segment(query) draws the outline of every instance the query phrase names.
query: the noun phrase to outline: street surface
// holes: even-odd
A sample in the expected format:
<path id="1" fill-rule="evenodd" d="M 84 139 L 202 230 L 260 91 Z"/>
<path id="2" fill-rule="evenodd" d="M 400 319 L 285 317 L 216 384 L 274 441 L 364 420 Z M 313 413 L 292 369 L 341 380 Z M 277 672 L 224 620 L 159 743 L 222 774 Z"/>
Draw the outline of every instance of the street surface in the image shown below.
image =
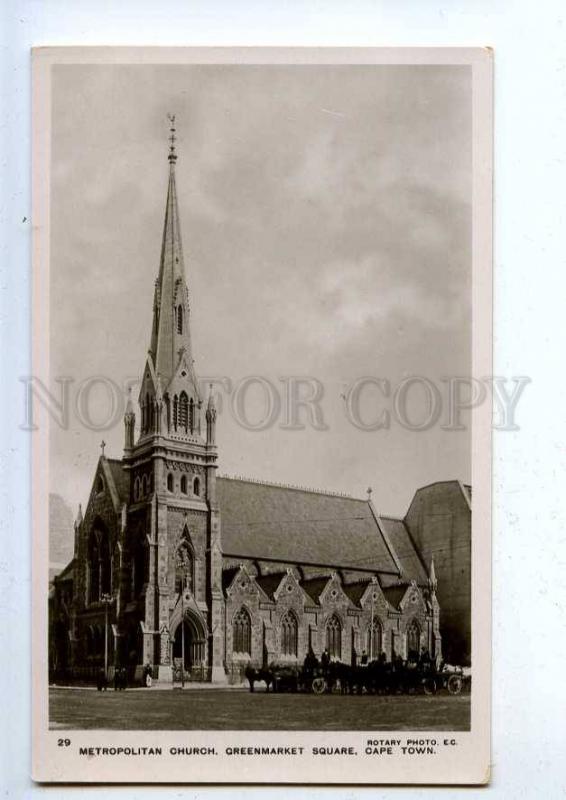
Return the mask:
<path id="1" fill-rule="evenodd" d="M 436 696 L 414 695 L 379 696 L 373 695 L 321 695 L 282 693 L 277 694 L 267 693 L 261 687 L 252 694 L 246 689 L 215 689 L 169 690 L 151 689 L 98 692 L 90 688 L 51 688 L 49 693 L 50 705 L 50 727 L 58 729 L 169 730 L 424 730 L 438 730 L 455 731 L 470 730 L 470 694 L 452 696 L 442 693 Z"/>

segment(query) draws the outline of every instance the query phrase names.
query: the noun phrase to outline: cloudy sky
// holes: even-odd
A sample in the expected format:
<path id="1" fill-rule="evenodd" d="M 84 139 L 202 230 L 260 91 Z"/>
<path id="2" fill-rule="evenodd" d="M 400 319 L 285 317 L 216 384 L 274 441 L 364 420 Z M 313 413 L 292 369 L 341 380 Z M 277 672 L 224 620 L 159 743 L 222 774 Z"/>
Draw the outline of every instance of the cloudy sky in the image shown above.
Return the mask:
<path id="1" fill-rule="evenodd" d="M 469 434 L 442 431 L 439 425 L 425 432 L 406 431 L 393 417 L 389 431 L 360 431 L 348 420 L 342 395 L 350 383 L 363 375 L 387 378 L 394 388 L 404 376 L 423 375 L 443 389 L 442 376 L 469 374 L 471 349 L 471 75 L 465 66 L 109 66 L 55 66 L 53 78 L 51 196 L 51 374 L 73 377 L 73 398 L 81 382 L 102 374 L 121 386 L 141 373 L 149 343 L 154 280 L 157 275 L 167 182 L 167 111 L 176 113 L 178 133 L 177 183 L 186 269 L 192 305 L 191 323 L 196 371 L 201 376 L 227 376 L 235 386 L 247 375 L 261 375 L 280 388 L 282 375 L 314 376 L 325 386 L 322 407 L 327 430 L 284 431 L 277 425 L 255 433 L 238 426 L 225 403 L 218 427 L 221 472 L 344 491 L 363 497 L 368 486 L 380 511 L 403 514 L 416 488 L 439 479 L 470 479 Z M 74 507 L 87 499 L 102 437 L 108 456 L 122 456 L 123 423 L 103 432 L 88 430 L 73 413 L 68 431 L 51 425 L 50 487 Z M 368 390 L 361 410 L 368 421 L 393 403 Z M 100 387 L 91 394 L 91 416 L 96 422 L 108 416 L 107 400 Z M 251 391 L 249 421 L 261 419 L 259 401 Z M 416 391 L 412 410 L 419 416 Z"/>

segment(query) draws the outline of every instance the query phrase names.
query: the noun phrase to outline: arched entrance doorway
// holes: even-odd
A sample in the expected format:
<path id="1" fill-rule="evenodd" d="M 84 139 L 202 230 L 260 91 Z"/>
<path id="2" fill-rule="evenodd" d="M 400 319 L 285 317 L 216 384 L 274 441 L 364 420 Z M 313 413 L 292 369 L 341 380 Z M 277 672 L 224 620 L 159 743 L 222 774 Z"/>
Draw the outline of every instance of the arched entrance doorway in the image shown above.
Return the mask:
<path id="1" fill-rule="evenodd" d="M 196 673 L 200 676 L 205 658 L 205 636 L 203 626 L 199 619 L 187 611 L 183 621 L 178 624 L 173 637 L 173 659 L 174 667 L 179 671 L 183 665 L 185 674 L 188 679 Z"/>

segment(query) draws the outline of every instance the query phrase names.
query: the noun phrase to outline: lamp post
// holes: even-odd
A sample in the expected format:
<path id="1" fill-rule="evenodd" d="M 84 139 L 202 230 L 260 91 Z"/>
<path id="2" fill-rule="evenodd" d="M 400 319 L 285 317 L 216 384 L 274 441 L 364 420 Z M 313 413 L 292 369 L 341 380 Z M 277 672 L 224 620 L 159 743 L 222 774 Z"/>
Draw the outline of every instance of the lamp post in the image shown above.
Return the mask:
<path id="1" fill-rule="evenodd" d="M 181 666 L 181 685 L 184 690 L 184 679 L 185 657 L 185 635 L 184 612 L 184 574 L 181 581 L 181 647 L 182 651 Z"/>
<path id="2" fill-rule="evenodd" d="M 101 598 L 105 605 L 105 625 L 104 648 L 104 669 L 105 679 L 108 680 L 108 607 L 113 599 L 110 594 L 103 594 Z"/>
<path id="3" fill-rule="evenodd" d="M 185 562 L 181 554 L 179 554 L 176 563 L 176 568 L 181 576 L 180 581 L 181 616 L 181 651 L 182 649 L 181 658 L 181 688 L 184 688 L 185 647 L 184 612 L 185 571 Z"/>
<path id="4" fill-rule="evenodd" d="M 369 661 L 372 662 L 373 660 L 374 638 L 374 596 L 375 592 L 372 591 L 371 602 L 371 611 L 370 634 L 370 648 Z"/>

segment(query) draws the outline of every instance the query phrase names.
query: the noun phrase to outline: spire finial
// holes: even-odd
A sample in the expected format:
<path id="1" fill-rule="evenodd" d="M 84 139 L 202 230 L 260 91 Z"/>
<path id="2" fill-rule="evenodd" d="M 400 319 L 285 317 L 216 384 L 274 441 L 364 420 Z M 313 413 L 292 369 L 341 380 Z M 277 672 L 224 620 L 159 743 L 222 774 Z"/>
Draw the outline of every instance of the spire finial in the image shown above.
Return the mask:
<path id="1" fill-rule="evenodd" d="M 132 393 L 132 387 L 128 385 L 128 392 L 125 413 L 128 414 L 133 414 L 134 408 L 133 410 Z"/>
<path id="2" fill-rule="evenodd" d="M 170 164 L 174 164 L 176 162 L 177 158 L 175 146 L 176 138 L 176 123 L 175 125 L 176 116 L 170 113 L 167 115 L 170 123 L 170 131 L 169 142 L 170 142 L 168 159 Z"/>
<path id="3" fill-rule="evenodd" d="M 434 594 L 437 589 L 437 580 L 435 570 L 434 559 L 434 555 L 432 555 L 430 565 L 428 583 L 429 583 L 429 587 Z"/>
<path id="4" fill-rule="evenodd" d="M 368 502 L 371 501 L 371 496 L 373 491 L 372 487 L 368 487 L 366 491 L 367 495 L 367 498 Z"/>

